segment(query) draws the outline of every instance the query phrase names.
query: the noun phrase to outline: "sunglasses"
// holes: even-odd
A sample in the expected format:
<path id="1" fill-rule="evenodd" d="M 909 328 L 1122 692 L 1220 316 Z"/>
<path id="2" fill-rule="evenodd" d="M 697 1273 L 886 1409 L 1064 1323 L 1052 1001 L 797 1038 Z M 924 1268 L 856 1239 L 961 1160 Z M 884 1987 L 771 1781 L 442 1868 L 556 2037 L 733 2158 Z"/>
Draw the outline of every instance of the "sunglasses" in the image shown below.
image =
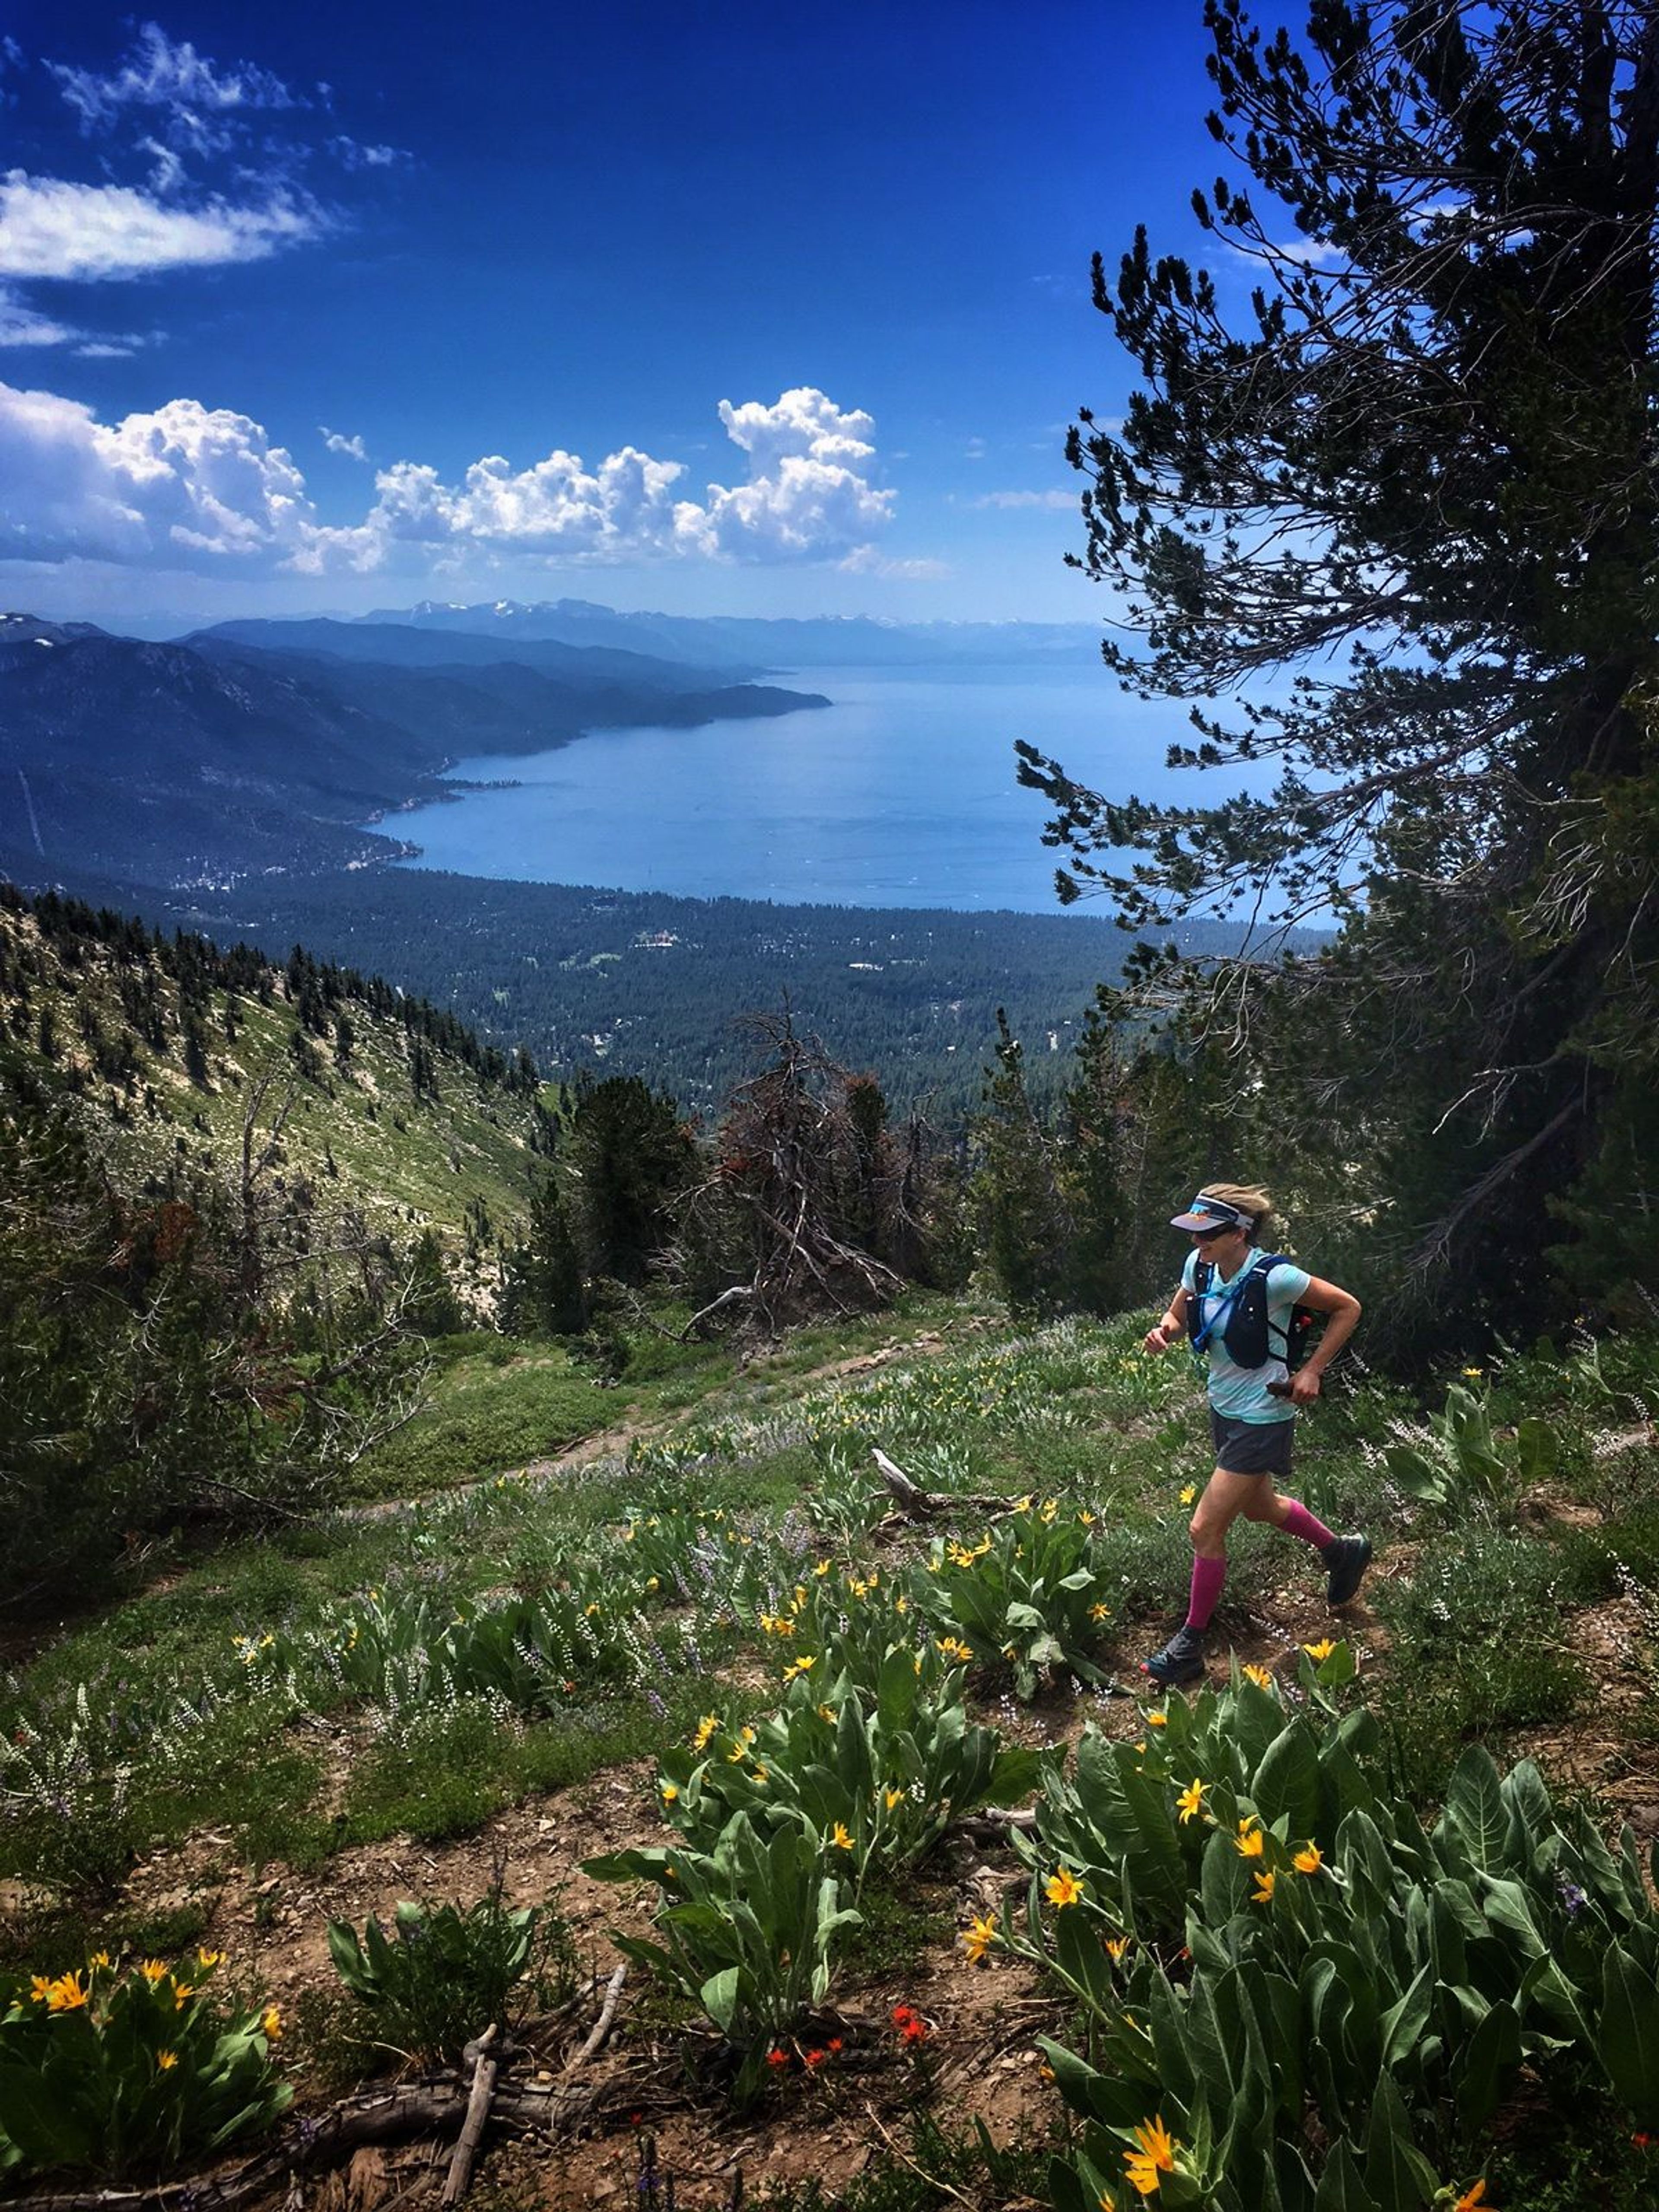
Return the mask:
<path id="1" fill-rule="evenodd" d="M 1219 1223 L 1213 1227 L 1203 1230 L 1188 1231 L 1199 1242 L 1207 1242 L 1229 1232 L 1238 1225 L 1235 1223 Z"/>

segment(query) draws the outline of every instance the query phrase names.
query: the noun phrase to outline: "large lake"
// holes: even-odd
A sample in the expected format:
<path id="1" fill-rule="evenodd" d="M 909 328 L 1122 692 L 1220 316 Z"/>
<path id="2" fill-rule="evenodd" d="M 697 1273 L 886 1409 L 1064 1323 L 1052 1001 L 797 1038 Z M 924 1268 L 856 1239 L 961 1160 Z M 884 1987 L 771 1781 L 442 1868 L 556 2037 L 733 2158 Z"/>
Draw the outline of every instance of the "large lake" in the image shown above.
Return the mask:
<path id="1" fill-rule="evenodd" d="M 1165 770 L 1165 747 L 1186 732 L 1184 709 L 1149 707 L 1125 697 L 1097 662 L 1084 666 L 781 673 L 769 680 L 830 696 L 833 706 L 775 719 L 601 732 L 542 754 L 466 759 L 451 771 L 467 781 L 512 779 L 514 788 L 465 792 L 380 825 L 422 846 L 416 866 L 482 876 L 685 895 L 878 906 L 1054 911 L 1053 854 L 1041 844 L 1045 802 L 1015 782 L 1013 741 L 1023 737 L 1058 757 L 1074 777 L 1118 797 L 1197 793 L 1200 779 Z M 1216 777 L 1204 776 L 1202 796 L 1218 796 Z"/>

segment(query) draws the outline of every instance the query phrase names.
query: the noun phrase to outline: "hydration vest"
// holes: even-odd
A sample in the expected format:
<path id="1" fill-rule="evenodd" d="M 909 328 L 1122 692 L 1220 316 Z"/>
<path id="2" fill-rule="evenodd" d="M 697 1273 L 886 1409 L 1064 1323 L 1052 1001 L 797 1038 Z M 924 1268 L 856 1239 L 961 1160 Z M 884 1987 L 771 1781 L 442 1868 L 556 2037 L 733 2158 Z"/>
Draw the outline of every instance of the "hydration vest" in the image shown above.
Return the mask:
<path id="1" fill-rule="evenodd" d="M 1257 1368 L 1282 1355 L 1288 1370 L 1294 1371 L 1305 1360 L 1320 1315 L 1306 1306 L 1295 1305 L 1283 1330 L 1269 1321 L 1267 1276 L 1273 1267 L 1285 1261 L 1286 1255 L 1269 1253 L 1254 1255 L 1219 1320 L 1221 1340 L 1234 1364 L 1243 1369 Z M 1187 1304 L 1187 1329 L 1194 1352 L 1202 1354 L 1216 1328 L 1216 1319 L 1206 1325 L 1202 1320 L 1202 1305 L 1214 1273 L 1212 1262 L 1200 1259 L 1194 1266 L 1194 1291 Z M 1272 1337 L 1281 1333 L 1286 1338 L 1282 1352 L 1273 1345 Z"/>

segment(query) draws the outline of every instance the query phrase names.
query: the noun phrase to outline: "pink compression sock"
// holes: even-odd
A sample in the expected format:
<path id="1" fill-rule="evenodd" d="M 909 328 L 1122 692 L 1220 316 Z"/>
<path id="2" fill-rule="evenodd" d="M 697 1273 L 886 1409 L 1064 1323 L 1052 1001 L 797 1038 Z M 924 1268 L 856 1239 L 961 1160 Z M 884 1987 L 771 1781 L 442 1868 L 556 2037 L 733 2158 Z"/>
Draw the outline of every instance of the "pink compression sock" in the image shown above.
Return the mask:
<path id="1" fill-rule="evenodd" d="M 1298 1538 L 1322 1553 L 1334 1540 L 1333 1533 L 1303 1505 L 1294 1501 L 1285 1499 L 1284 1517 L 1279 1524 L 1283 1532 Z"/>
<path id="2" fill-rule="evenodd" d="M 1195 1556 L 1194 1560 L 1188 1614 L 1187 1626 L 1196 1632 L 1207 1628 L 1219 1599 L 1226 1572 L 1225 1558 L 1212 1559 Z"/>

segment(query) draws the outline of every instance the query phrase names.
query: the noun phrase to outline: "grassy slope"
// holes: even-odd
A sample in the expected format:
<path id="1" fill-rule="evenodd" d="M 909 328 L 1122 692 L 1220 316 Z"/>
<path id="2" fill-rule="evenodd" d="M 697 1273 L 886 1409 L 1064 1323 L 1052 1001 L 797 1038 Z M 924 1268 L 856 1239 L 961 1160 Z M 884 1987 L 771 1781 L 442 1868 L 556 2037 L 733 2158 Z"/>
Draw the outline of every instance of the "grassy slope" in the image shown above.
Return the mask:
<path id="1" fill-rule="evenodd" d="M 968 1305 L 933 1302 L 901 1321 L 794 1347 L 775 1365 L 737 1376 L 721 1355 L 641 1341 L 641 1373 L 604 1393 L 549 1346 L 447 1346 L 432 1413 L 388 1452 L 374 1484 L 431 1492 L 414 1510 L 303 1528 L 221 1556 L 63 1638 L 3 1686 L 0 1727 L 64 1742 L 84 1685 L 95 1740 L 143 1744 L 131 1793 L 117 1805 L 96 1775 L 76 1783 L 65 1819 L 35 1810 L 0 1832 L 11 1871 L 83 1886 L 7 1929 L 18 1961 L 55 1971 L 82 1946 L 236 1937 L 235 1901 L 274 1875 L 325 1910 L 350 1910 L 379 1838 L 425 1838 L 432 1890 L 478 1880 L 461 1838 L 542 1805 L 579 1838 L 586 1778 L 615 1773 L 604 1798 L 641 1841 L 653 1834 L 649 1761 L 717 1708 L 730 1723 L 771 1706 L 780 1653 L 757 1620 L 820 1556 L 895 1577 L 926 1547 L 921 1536 L 872 1544 L 868 1445 L 877 1442 L 930 1487 L 968 1494 L 1034 1492 L 1095 1516 L 1098 1564 L 1117 1595 L 1093 1655 L 1125 1686 L 1185 1593 L 1187 1486 L 1204 1476 L 1205 1449 L 1186 1363 L 1138 1356 L 1139 1319 L 1018 1335 Z M 1607 1825 L 1659 1817 L 1659 1505 L 1652 1413 L 1659 1397 L 1659 1343 L 1634 1341 L 1512 1361 L 1478 1380 L 1502 1436 L 1526 1413 L 1549 1419 L 1561 1449 L 1547 1492 L 1419 1510 L 1390 1486 L 1380 1450 L 1416 1417 L 1412 1401 L 1374 1383 L 1334 1394 L 1307 1420 L 1298 1492 L 1332 1523 L 1368 1526 L 1378 1538 L 1379 1566 L 1348 1629 L 1362 1653 L 1360 1692 L 1385 1718 L 1401 1784 L 1430 1808 L 1462 1742 L 1539 1757 L 1554 1786 L 1584 1793 Z M 410 1622 L 424 1595 L 441 1616 L 569 1581 L 639 1609 L 637 1631 L 663 1662 L 516 1713 L 468 1698 L 375 1705 L 326 1661 L 351 1621 Z M 1301 1643 L 1330 1631 L 1316 1563 L 1285 1540 L 1240 1529 L 1218 1636 L 1286 1680 Z M 878 2005 L 894 1972 L 945 1978 L 962 1902 L 934 1883 L 885 1893 L 841 1978 L 846 1996 Z M 1009 1703 L 1007 1671 L 990 1664 L 972 1676 L 981 1713 L 1027 1740 L 1071 1736 L 1091 1717 L 1112 1733 L 1137 1724 L 1136 1705 L 1057 1680 L 1025 1714 Z M 735 1545 L 730 1583 L 688 1607 L 649 1593 L 653 1520 Z M 628 1450 L 537 1482 L 515 1479 L 542 1425 L 589 1420 L 602 1397 L 618 1431 L 647 1427 Z M 445 1498 L 434 1486 L 495 1469 L 506 1477 Z M 972 1544 L 985 1516 L 965 1509 L 945 1525 Z M 257 1653 L 268 1636 L 283 1655 L 289 1690 Z M 126 1850 L 148 1862 L 130 1881 Z"/>
<path id="2" fill-rule="evenodd" d="M 289 1042 L 296 1024 L 279 971 L 272 971 L 274 1001 L 234 997 L 235 1038 L 225 1036 L 226 992 L 212 991 L 202 1024 L 208 1043 L 208 1083 L 192 1083 L 184 1066 L 178 987 L 152 965 L 167 1035 L 159 1048 L 136 1033 L 120 1001 L 118 963 L 106 948 L 92 946 L 78 966 L 64 963 L 29 916 L 0 910 L 0 939 L 14 966 L 19 951 L 45 958 L 50 971 L 45 982 L 30 979 L 27 1012 L 19 1024 L 15 978 L 0 994 L 0 1070 L 22 1068 L 64 1098 L 78 1095 L 84 1117 L 113 1139 L 135 1172 L 159 1171 L 180 1155 L 234 1179 L 252 1087 L 266 1071 L 276 1072 L 259 1122 L 262 1132 L 290 1091 L 293 1103 L 283 1132 L 286 1174 L 314 1182 L 325 1213 L 349 1203 L 403 1243 L 415 1225 L 430 1224 L 452 1244 L 459 1238 L 466 1209 L 481 1200 L 498 1229 L 523 1213 L 529 1164 L 527 1102 L 437 1050 L 437 1102 L 414 1096 L 404 1027 L 353 1001 L 346 1006 L 356 1036 L 349 1066 L 341 1067 L 325 1040 L 314 1039 L 321 1065 L 315 1079 L 294 1080 Z M 98 1074 L 82 1028 L 91 1017 L 110 1040 L 131 1036 L 137 1073 L 125 1088 Z M 57 1051 L 48 1059 L 38 1048 L 43 1013 L 56 1032 Z M 77 1070 L 85 1081 L 77 1095 L 71 1085 Z"/>

